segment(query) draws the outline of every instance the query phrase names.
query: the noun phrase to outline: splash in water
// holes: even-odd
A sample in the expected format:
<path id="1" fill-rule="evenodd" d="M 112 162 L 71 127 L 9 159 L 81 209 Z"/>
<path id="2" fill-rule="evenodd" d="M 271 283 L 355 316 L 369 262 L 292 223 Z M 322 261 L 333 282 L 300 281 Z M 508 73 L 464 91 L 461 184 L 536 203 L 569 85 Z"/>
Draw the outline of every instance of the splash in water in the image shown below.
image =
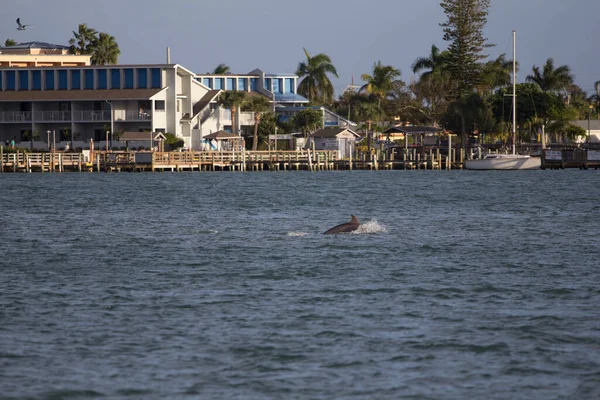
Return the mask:
<path id="1" fill-rule="evenodd" d="M 294 237 L 301 237 L 309 235 L 309 233 L 305 232 L 296 232 L 292 231 L 287 233 L 287 236 Z"/>
<path id="2" fill-rule="evenodd" d="M 387 230 L 385 226 L 377 222 L 377 220 L 372 220 L 367 222 L 360 225 L 355 231 L 351 232 L 351 234 L 364 234 L 383 233 L 387 232 Z"/>

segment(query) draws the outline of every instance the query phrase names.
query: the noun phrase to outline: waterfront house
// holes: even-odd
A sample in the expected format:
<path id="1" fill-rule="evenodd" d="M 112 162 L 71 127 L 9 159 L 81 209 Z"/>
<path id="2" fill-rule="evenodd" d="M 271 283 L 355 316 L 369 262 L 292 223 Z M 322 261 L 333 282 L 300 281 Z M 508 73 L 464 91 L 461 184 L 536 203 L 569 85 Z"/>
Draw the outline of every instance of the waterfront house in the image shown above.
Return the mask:
<path id="1" fill-rule="evenodd" d="M 594 143 L 600 143 L 600 120 L 581 120 L 571 121 L 572 124 L 580 127 L 586 131 L 586 135 L 582 138 L 580 140 L 585 142 L 589 140 L 589 142 Z"/>
<path id="2" fill-rule="evenodd" d="M 328 127 L 319 130 L 311 134 L 308 139 L 308 145 L 312 147 L 313 143 L 316 150 L 336 150 L 340 158 L 349 158 L 353 152 L 356 141 L 360 139 L 360 135 L 348 128 L 340 127 Z"/>

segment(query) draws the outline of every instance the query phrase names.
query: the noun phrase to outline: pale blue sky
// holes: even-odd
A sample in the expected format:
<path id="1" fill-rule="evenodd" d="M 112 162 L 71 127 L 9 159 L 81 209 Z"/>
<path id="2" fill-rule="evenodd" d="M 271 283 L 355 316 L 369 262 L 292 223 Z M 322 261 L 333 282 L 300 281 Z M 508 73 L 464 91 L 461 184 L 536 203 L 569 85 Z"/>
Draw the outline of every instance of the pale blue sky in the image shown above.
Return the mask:
<path id="1" fill-rule="evenodd" d="M 166 46 L 171 47 L 171 61 L 198 73 L 208 72 L 220 63 L 227 63 L 235 73 L 246 73 L 257 67 L 272 73 L 295 72 L 298 62 L 304 58 L 303 46 L 312 54 L 323 52 L 331 57 L 340 77 L 333 80 L 337 95 L 355 76 L 355 84 L 360 84 L 360 74 L 371 71 L 374 62 L 380 60 L 401 70 L 403 80 L 409 81 L 414 77 L 409 67 L 417 57 L 429 55 L 431 44 L 446 48 L 440 24 L 446 20 L 438 0 L 307 0 L 300 1 L 278 0 L 145 0 L 108 0 L 98 1 L 76 0 L 0 0 L 0 39 L 13 38 L 20 42 L 37 40 L 66 45 L 80 22 L 115 36 L 122 52 L 120 63 L 162 63 L 166 61 Z M 488 24 L 484 33 L 495 47 L 488 51 L 492 57 L 504 52 L 511 58 L 511 31 L 517 30 L 517 59 L 522 66 L 517 81 L 523 81 L 534 65 L 542 66 L 548 57 L 553 57 L 556 65 L 569 65 L 576 77 L 576 83 L 591 94 L 594 82 L 600 80 L 600 51 L 596 45 L 600 32 L 600 0 L 492 0 Z M 32 24 L 26 31 L 16 31 L 16 17 L 21 17 L 23 23 Z"/>

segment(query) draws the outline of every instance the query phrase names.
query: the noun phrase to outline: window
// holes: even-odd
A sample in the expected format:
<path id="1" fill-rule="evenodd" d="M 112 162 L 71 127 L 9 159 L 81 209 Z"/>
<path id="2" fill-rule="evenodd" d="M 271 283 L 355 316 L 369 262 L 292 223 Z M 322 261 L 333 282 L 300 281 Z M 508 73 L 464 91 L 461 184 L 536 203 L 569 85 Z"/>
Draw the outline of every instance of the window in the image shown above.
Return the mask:
<path id="1" fill-rule="evenodd" d="M 257 91 L 258 83 L 258 78 L 251 78 L 250 81 L 250 90 L 253 91 Z"/>
<path id="2" fill-rule="evenodd" d="M 98 80 L 97 84 L 97 88 L 100 89 L 107 89 L 108 85 L 107 84 L 107 70 L 105 69 L 101 69 L 97 70 L 97 80 Z"/>
<path id="3" fill-rule="evenodd" d="M 157 111 L 164 111 L 165 109 L 165 101 L 163 100 L 156 100 L 155 102 L 154 109 Z"/>
<path id="4" fill-rule="evenodd" d="M 245 78 L 242 78 L 238 79 L 238 90 L 247 91 L 247 79 Z"/>
<path id="5" fill-rule="evenodd" d="M 219 90 L 224 89 L 224 79 L 222 78 L 215 78 L 215 85 L 214 89 L 215 89 Z"/>
<path id="6" fill-rule="evenodd" d="M 55 74 L 54 75 L 55 70 L 46 70 L 44 71 L 45 75 L 45 89 L 48 90 L 54 90 L 55 86 L 54 78 Z"/>
<path id="7" fill-rule="evenodd" d="M 148 85 L 147 73 L 147 69 L 143 68 L 138 68 L 137 71 L 137 83 L 138 83 L 137 87 L 145 89 Z"/>
<path id="8" fill-rule="evenodd" d="M 273 87 L 272 92 L 277 93 L 281 92 L 280 91 L 280 79 L 273 79 L 272 84 L 273 82 Z"/>
<path id="9" fill-rule="evenodd" d="M 159 68 L 152 68 L 151 71 L 151 88 L 160 88 L 162 87 L 161 78 L 161 69 Z"/>
<path id="10" fill-rule="evenodd" d="M 204 85 L 212 89 L 212 79 L 208 78 L 204 78 L 203 81 Z"/>
<path id="11" fill-rule="evenodd" d="M 288 93 L 293 93 L 295 92 L 294 85 L 294 79 L 292 78 L 285 78 L 285 92 Z"/>
<path id="12" fill-rule="evenodd" d="M 59 85 L 59 89 L 64 90 L 68 89 L 68 83 L 67 74 L 67 70 L 60 70 L 58 71 Z"/>
<path id="13" fill-rule="evenodd" d="M 84 70 L 84 88 L 87 89 L 94 89 L 94 70 L 90 69 L 86 70 Z"/>
<path id="14" fill-rule="evenodd" d="M 227 78 L 227 90 L 235 90 L 234 79 L 235 78 Z"/>
<path id="15" fill-rule="evenodd" d="M 42 88 L 42 74 L 40 70 L 35 70 L 33 71 L 32 72 L 32 90 L 41 90 Z"/>
<path id="16" fill-rule="evenodd" d="M 119 69 L 111 69 L 111 89 L 120 89 L 121 87 L 121 70 Z"/>
<path id="17" fill-rule="evenodd" d="M 265 89 L 271 91 L 271 80 L 272 82 L 271 78 L 266 78 L 265 81 Z"/>
<path id="18" fill-rule="evenodd" d="M 81 70 L 72 70 L 71 73 L 71 89 L 81 89 Z"/>
<path id="19" fill-rule="evenodd" d="M 124 76 L 125 82 L 124 88 L 127 89 L 133 89 L 134 87 L 134 70 L 130 68 L 126 68 L 128 69 L 124 69 Z"/>
<path id="20" fill-rule="evenodd" d="M 18 71 L 19 81 L 19 90 L 28 90 L 29 88 L 29 71 L 25 70 L 27 71 Z"/>

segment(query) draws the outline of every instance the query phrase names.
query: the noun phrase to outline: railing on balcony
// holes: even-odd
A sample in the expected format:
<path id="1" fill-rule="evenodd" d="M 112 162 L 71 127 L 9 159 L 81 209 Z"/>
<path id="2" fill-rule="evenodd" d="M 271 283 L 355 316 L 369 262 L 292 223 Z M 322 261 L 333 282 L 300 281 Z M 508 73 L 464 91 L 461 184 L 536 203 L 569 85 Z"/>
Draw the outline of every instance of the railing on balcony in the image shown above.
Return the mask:
<path id="1" fill-rule="evenodd" d="M 148 110 L 130 111 L 122 110 L 114 110 L 114 121 L 150 121 L 152 118 L 152 113 Z"/>
<path id="2" fill-rule="evenodd" d="M 23 111 L 4 111 L 0 113 L 0 122 L 31 122 L 32 118 L 32 113 L 29 111 L 21 112 Z"/>
<path id="3" fill-rule="evenodd" d="M 78 122 L 100 121 L 107 122 L 111 120 L 111 114 L 110 110 L 106 110 L 102 111 L 103 110 L 93 111 L 84 110 L 80 111 L 76 110 L 73 113 L 73 121 Z"/>
<path id="4" fill-rule="evenodd" d="M 58 122 L 111 122 L 111 110 L 94 111 L 78 110 L 72 111 L 24 111 L 0 111 L 0 122 Z M 136 111 L 114 110 L 114 121 L 151 121 L 153 115 L 148 111 Z"/>

